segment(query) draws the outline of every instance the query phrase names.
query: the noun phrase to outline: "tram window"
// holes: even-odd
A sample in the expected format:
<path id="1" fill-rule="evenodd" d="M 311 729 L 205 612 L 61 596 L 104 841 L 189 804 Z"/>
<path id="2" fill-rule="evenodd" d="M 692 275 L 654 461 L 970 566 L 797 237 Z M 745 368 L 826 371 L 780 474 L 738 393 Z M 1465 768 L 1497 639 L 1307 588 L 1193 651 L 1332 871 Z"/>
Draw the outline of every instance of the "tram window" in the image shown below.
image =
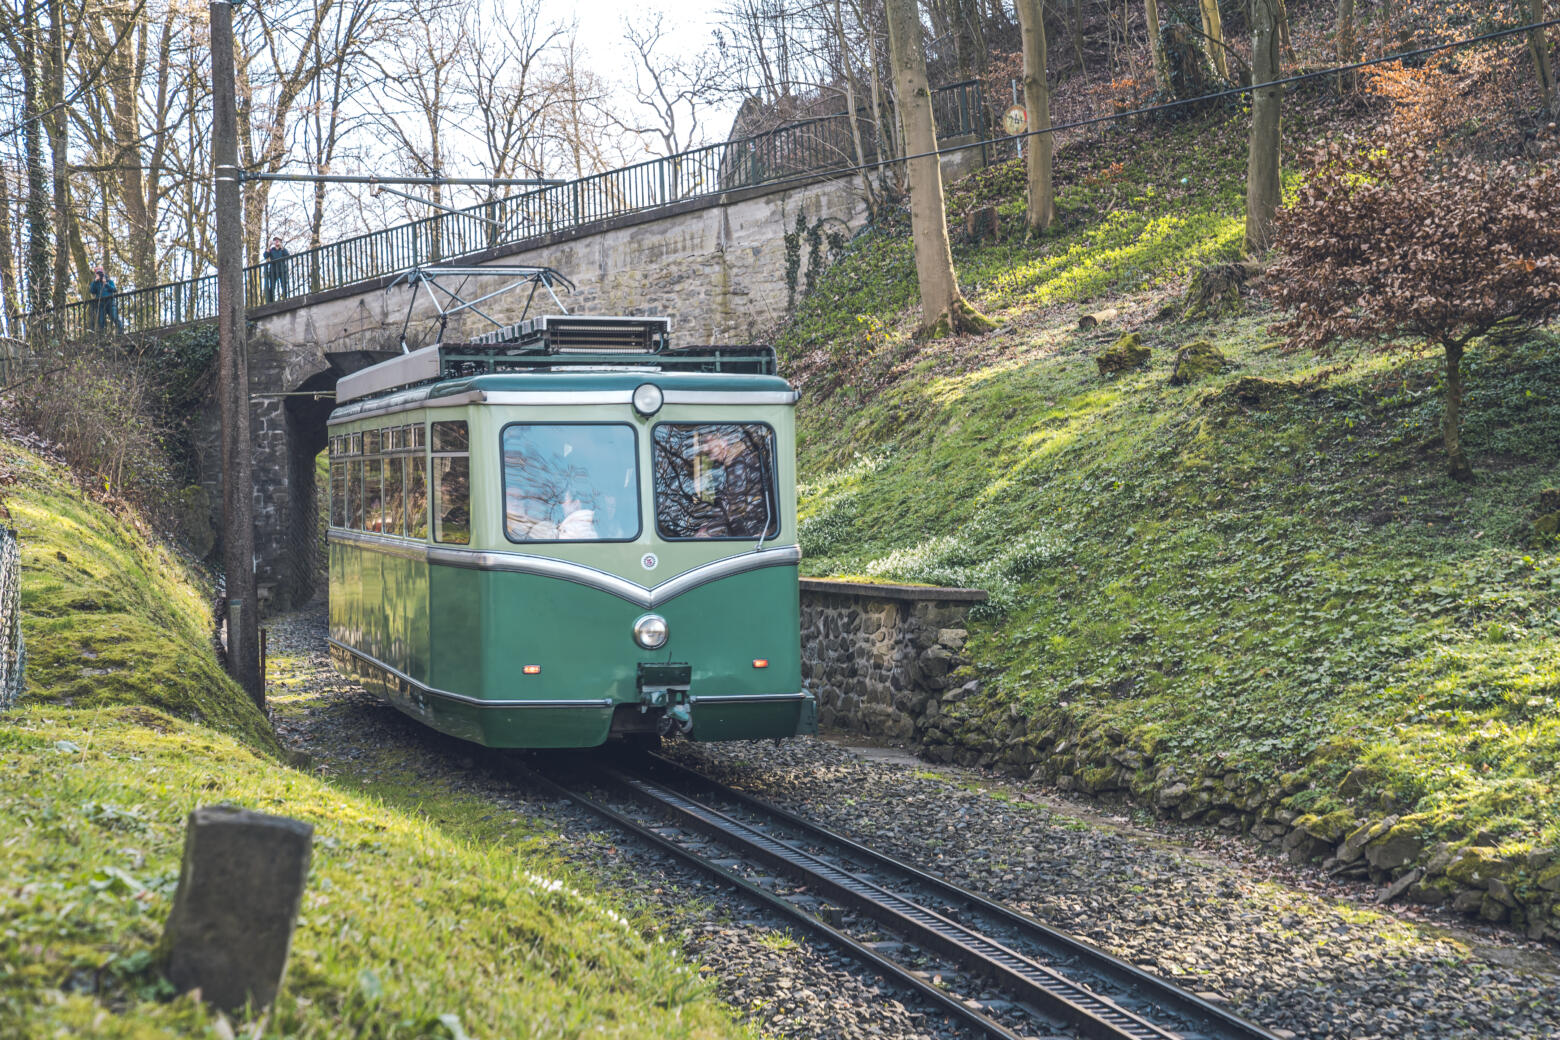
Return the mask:
<path id="1" fill-rule="evenodd" d="M 330 466 L 330 493 L 331 497 L 330 516 L 330 525 L 338 528 L 346 526 L 346 496 L 348 463 L 343 458 L 332 462 Z"/>
<path id="2" fill-rule="evenodd" d="M 406 459 L 405 455 L 391 456 L 384 460 L 384 509 L 385 517 L 383 533 L 398 536 L 404 534 L 404 500 L 403 493 Z"/>
<path id="3" fill-rule="evenodd" d="M 469 461 L 469 456 L 451 456 L 433 458 L 434 537 L 436 541 L 455 544 L 469 544 L 471 535 Z"/>
<path id="4" fill-rule="evenodd" d="M 640 530 L 636 438 L 634 429 L 626 424 L 574 424 L 512 424 L 504 427 L 502 437 L 507 538 L 517 542 L 623 540 L 637 539 Z"/>
<path id="5" fill-rule="evenodd" d="M 363 432 L 363 454 L 370 455 L 378 454 L 381 450 L 381 431 L 377 430 L 371 430 Z"/>
<path id="6" fill-rule="evenodd" d="M 362 453 L 362 439 L 363 435 L 360 433 L 352 433 L 350 436 L 350 442 L 349 453 L 356 455 Z"/>
<path id="7" fill-rule="evenodd" d="M 420 423 L 411 426 L 413 440 L 411 446 L 415 448 L 421 448 L 425 446 L 425 427 Z"/>
<path id="8" fill-rule="evenodd" d="M 365 460 L 364 477 L 364 530 L 377 533 L 383 530 L 384 517 L 383 512 L 383 460 L 376 458 Z"/>
<path id="9" fill-rule="evenodd" d="M 467 423 L 463 421 L 433 422 L 432 437 L 432 450 L 437 453 L 444 452 L 469 452 L 469 437 Z"/>
<path id="10" fill-rule="evenodd" d="M 408 526 L 408 536 L 418 539 L 427 539 L 427 529 L 426 462 L 421 454 L 408 457 L 408 478 L 406 484 L 406 498 Z"/>
<path id="11" fill-rule="evenodd" d="M 657 425 L 653 432 L 653 457 L 657 532 L 664 539 L 755 539 L 763 529 L 765 538 L 773 538 L 779 531 L 779 508 L 774 471 L 774 433 L 766 424 L 667 424 Z"/>
<path id="12" fill-rule="evenodd" d="M 347 464 L 347 479 L 346 502 L 347 513 L 345 527 L 352 529 L 362 529 L 363 525 L 362 477 L 363 469 L 363 460 L 353 458 Z"/>

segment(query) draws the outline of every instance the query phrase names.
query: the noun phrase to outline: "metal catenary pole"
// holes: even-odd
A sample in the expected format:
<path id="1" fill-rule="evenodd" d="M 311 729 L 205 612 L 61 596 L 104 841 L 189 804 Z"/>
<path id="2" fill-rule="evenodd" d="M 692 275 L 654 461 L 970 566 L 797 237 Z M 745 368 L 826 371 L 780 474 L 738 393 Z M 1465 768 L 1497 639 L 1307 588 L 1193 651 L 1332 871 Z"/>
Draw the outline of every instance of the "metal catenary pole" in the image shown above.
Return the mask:
<path id="1" fill-rule="evenodd" d="M 244 285 L 241 185 L 237 163 L 237 132 L 231 2 L 214 0 L 209 4 L 213 77 L 213 145 L 218 266 L 219 390 L 222 438 L 224 568 L 226 573 L 227 671 L 261 708 L 265 707 L 258 657 L 258 607 L 254 565 L 253 493 Z"/>

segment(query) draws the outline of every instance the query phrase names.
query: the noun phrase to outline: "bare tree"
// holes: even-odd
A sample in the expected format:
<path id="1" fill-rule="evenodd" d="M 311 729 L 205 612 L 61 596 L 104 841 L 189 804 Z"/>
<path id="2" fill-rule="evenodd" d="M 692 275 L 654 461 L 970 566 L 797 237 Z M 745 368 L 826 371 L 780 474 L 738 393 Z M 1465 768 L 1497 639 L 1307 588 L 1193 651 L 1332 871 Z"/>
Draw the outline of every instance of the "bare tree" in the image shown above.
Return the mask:
<path id="1" fill-rule="evenodd" d="M 408 171 L 418 176 L 439 176 L 446 171 L 449 121 L 458 114 L 454 105 L 460 96 L 460 63 L 469 43 L 469 23 L 459 10 L 441 0 L 414 0 L 400 31 L 388 41 L 383 54 L 376 54 L 373 60 L 381 76 L 376 113 Z M 428 187 L 429 197 L 436 206 L 444 204 L 444 192 L 438 183 Z M 426 244 L 426 259 L 441 255 L 441 242 L 436 238 Z"/>
<path id="2" fill-rule="evenodd" d="M 887 0 L 889 41 L 900 112 L 905 134 L 911 201 L 912 231 L 922 309 L 921 335 L 938 339 L 951 333 L 984 333 L 994 327 L 990 321 L 973 308 L 960 293 L 953 268 L 945 214 L 945 204 L 931 108 L 930 93 L 921 41 L 922 27 L 913 0 Z"/>
<path id="3" fill-rule="evenodd" d="M 1533 59 L 1544 111 L 1553 116 L 1557 111 L 1555 101 L 1556 85 L 1547 37 L 1547 31 L 1543 29 L 1532 29 L 1528 37 L 1530 51 Z M 1530 0 L 1530 22 L 1535 25 L 1546 21 L 1545 0 Z"/>
<path id="4" fill-rule="evenodd" d="M 622 37 L 627 46 L 631 75 L 629 86 L 637 111 L 620 119 L 621 128 L 636 135 L 657 137 L 661 155 L 674 155 L 703 142 L 701 118 L 712 102 L 724 94 L 725 75 L 720 55 L 710 48 L 691 55 L 668 55 L 663 14 L 658 12 L 638 22 L 625 22 Z"/>
<path id="5" fill-rule="evenodd" d="M 1024 98 L 1031 132 L 1047 130 L 1051 125 L 1047 76 L 1047 43 L 1045 34 L 1043 0 L 1016 0 L 1022 36 Z M 1027 220 L 1031 232 L 1040 232 L 1050 226 L 1054 216 L 1052 169 L 1053 137 L 1049 132 L 1027 137 L 1026 161 L 1027 175 Z"/>
<path id="6" fill-rule="evenodd" d="M 1225 51 L 1222 20 L 1217 0 L 1199 0 L 1204 35 L 1207 39 L 1207 48 L 1217 71 L 1223 80 L 1229 80 L 1228 60 Z M 1261 0 L 1251 0 L 1253 6 Z"/>
<path id="7" fill-rule="evenodd" d="M 1281 87 L 1261 87 L 1254 92 L 1248 156 L 1245 244 L 1248 253 L 1261 254 L 1272 244 L 1272 227 L 1280 196 Z M 1269 83 L 1277 78 L 1279 67 L 1278 0 L 1253 0 L 1253 76 L 1256 83 Z"/>
<path id="8" fill-rule="evenodd" d="M 1168 64 L 1160 27 L 1158 0 L 1144 0 L 1145 16 L 1150 43 L 1155 89 L 1161 95 L 1168 95 L 1170 91 Z"/>

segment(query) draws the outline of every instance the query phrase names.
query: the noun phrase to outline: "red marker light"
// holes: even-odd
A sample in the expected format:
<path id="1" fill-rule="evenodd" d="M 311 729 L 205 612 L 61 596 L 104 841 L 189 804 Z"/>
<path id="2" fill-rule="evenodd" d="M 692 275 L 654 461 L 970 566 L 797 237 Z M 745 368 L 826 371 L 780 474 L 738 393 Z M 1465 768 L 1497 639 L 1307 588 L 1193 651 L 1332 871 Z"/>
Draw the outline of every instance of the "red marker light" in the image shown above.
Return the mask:
<path id="1" fill-rule="evenodd" d="M 754 659 L 752 664 L 755 669 L 763 669 L 769 667 L 769 661 L 766 659 Z"/>
<path id="2" fill-rule="evenodd" d="M 525 665 L 523 668 L 523 674 L 528 675 L 536 675 L 541 673 L 541 666 L 532 664 L 534 665 Z"/>

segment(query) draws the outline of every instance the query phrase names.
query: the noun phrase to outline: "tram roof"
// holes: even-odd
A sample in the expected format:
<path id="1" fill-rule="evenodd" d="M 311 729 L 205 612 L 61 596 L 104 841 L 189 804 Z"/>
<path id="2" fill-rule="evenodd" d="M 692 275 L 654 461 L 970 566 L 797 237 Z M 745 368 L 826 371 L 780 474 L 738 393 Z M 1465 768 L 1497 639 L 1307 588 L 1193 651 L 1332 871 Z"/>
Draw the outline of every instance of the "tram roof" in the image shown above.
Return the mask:
<path id="1" fill-rule="evenodd" d="M 648 369 L 533 371 L 476 375 L 444 380 L 387 394 L 345 402 L 332 413 L 331 424 L 415 408 L 473 404 L 546 403 L 545 399 L 557 396 L 566 400 L 559 403 L 584 404 L 628 403 L 635 388 L 644 383 L 654 383 L 667 394 L 668 403 L 698 403 L 791 405 L 800 395 L 780 376 L 744 373 L 670 372 Z"/>

